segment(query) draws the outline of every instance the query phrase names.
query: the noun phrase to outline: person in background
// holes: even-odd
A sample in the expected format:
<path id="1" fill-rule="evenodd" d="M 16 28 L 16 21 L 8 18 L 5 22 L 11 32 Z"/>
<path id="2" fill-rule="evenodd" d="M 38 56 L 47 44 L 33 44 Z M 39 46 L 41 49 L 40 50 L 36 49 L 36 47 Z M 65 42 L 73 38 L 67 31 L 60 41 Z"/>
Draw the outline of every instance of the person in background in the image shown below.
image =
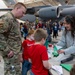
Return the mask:
<path id="1" fill-rule="evenodd" d="M 63 25 L 64 23 L 65 29 L 62 34 L 62 36 L 60 40 L 57 44 L 57 45 L 63 47 L 61 48 L 65 48 L 66 49 L 62 49 L 58 50 L 59 55 L 60 54 L 62 53 L 67 54 L 68 54 L 72 55 L 70 54 L 74 55 L 75 53 L 75 18 L 72 16 L 69 15 L 65 17 L 64 20 Z"/>
<path id="2" fill-rule="evenodd" d="M 42 28 L 42 21 L 40 20 L 37 25 L 38 28 Z"/>
<path id="3" fill-rule="evenodd" d="M 25 40 L 28 33 L 28 29 L 26 23 L 24 23 L 23 28 L 23 36 Z"/>
<path id="4" fill-rule="evenodd" d="M 75 64 L 74 64 L 70 72 L 70 75 L 75 75 Z"/>
<path id="5" fill-rule="evenodd" d="M 5 69 L 4 67 L 5 71 L 4 70 L 5 74 L 3 75 L 9 75 L 11 73 L 12 67 L 16 67 L 14 68 L 16 72 L 15 74 L 17 75 L 21 75 L 20 64 L 19 65 L 20 62 L 18 60 L 18 56 L 20 52 L 21 48 L 21 35 L 19 22 L 16 20 L 19 19 L 23 16 L 25 15 L 26 11 L 26 7 L 23 3 L 19 2 L 16 4 L 15 5 L 12 11 L 7 13 L 6 14 L 1 16 L 0 19 L 0 23 L 2 20 L 2 24 L 0 24 L 0 55 L 3 57 L 5 65 L 4 63 L 4 65 Z"/>
<path id="6" fill-rule="evenodd" d="M 50 42 L 51 42 L 51 29 L 50 22 L 48 20 L 46 23 L 47 35 L 48 33 L 47 41 Z"/>
<path id="7" fill-rule="evenodd" d="M 34 34 L 34 30 L 29 30 L 27 35 L 26 40 L 24 40 L 22 44 L 23 52 L 21 60 L 22 62 L 22 75 L 27 75 L 27 71 L 30 70 L 31 66 L 31 64 L 28 60 L 28 51 L 31 45 L 32 46 L 34 43 L 34 36 L 33 38 Z"/>
<path id="8" fill-rule="evenodd" d="M 47 37 L 47 33 L 45 32 L 46 31 L 40 28 L 36 29 L 36 31 L 34 32 L 34 36 L 35 44 L 30 47 L 28 51 L 29 59 L 32 63 L 30 75 L 49 75 L 49 72 L 50 74 L 51 75 L 52 75 L 49 71 L 51 69 L 51 65 L 48 61 L 48 56 L 46 47 L 44 45 L 45 41 Z"/>
<path id="9" fill-rule="evenodd" d="M 54 22 L 53 27 L 53 38 L 57 38 L 58 32 L 58 27 L 56 22 Z"/>

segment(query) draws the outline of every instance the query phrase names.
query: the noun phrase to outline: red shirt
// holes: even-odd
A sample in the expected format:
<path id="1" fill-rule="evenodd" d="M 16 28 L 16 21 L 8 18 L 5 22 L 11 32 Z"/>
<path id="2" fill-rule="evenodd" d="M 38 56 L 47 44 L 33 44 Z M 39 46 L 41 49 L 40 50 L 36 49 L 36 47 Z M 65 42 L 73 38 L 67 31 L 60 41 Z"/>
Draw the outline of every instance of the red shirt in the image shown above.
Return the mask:
<path id="1" fill-rule="evenodd" d="M 31 69 L 34 74 L 35 75 L 48 75 L 48 69 L 47 69 L 43 66 L 43 62 L 41 61 L 48 60 L 47 50 L 45 46 L 38 44 L 36 45 L 34 45 L 30 47 L 28 51 L 29 57 L 31 59 L 32 63 L 32 68 Z"/>
<path id="2" fill-rule="evenodd" d="M 40 23 L 38 24 L 39 28 L 42 28 L 42 24 Z"/>
<path id="3" fill-rule="evenodd" d="M 28 50 L 30 47 L 31 46 L 34 44 L 34 41 L 31 41 L 27 39 L 25 40 L 24 40 L 22 44 L 23 50 L 23 58 L 24 60 L 28 60 Z"/>

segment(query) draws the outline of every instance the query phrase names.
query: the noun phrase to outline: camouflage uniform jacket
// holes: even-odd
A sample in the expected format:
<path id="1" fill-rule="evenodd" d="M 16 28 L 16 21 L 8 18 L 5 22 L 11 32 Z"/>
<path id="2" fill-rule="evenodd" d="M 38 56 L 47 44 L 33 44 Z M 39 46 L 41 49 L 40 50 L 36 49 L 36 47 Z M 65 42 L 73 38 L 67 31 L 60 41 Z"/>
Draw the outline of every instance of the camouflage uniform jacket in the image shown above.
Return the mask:
<path id="1" fill-rule="evenodd" d="M 16 53 L 18 53 L 20 51 L 21 47 L 21 40 L 20 27 L 18 22 L 14 16 L 11 12 L 9 12 L 1 17 L 0 18 L 1 23 L 0 24 L 0 50 L 6 52 L 10 51 L 11 50 L 15 52 Z"/>

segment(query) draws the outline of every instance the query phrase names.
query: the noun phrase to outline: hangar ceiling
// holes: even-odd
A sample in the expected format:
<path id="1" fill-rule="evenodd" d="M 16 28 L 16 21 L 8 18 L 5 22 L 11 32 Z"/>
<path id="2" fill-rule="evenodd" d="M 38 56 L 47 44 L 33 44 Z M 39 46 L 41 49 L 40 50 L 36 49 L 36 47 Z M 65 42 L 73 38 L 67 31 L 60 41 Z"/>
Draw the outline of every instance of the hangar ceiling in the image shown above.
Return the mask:
<path id="1" fill-rule="evenodd" d="M 8 7 L 12 7 L 16 2 L 22 2 L 28 7 L 33 7 L 37 6 L 50 5 L 54 6 L 61 5 L 65 5 L 66 4 L 65 1 L 68 1 L 68 4 L 72 4 L 70 5 L 75 4 L 75 0 L 3 0 Z"/>
<path id="2" fill-rule="evenodd" d="M 51 6 L 65 5 L 66 4 L 67 5 L 67 3 L 71 5 L 75 4 L 75 0 L 1 0 L 1 1 L 4 1 L 3 3 L 6 5 L 5 7 L 3 6 L 3 8 L 2 9 L 4 9 L 5 7 L 8 7 L 8 8 L 13 8 L 14 4 L 18 2 L 23 2 L 27 6 L 27 9 L 29 9 L 29 12 L 35 12 L 36 14 L 38 14 L 37 10 L 38 11 L 40 9 L 40 7 L 39 8 L 35 6 L 45 6 L 46 7 L 46 5 L 51 5 Z M 57 13 L 55 13 L 55 15 L 57 16 L 58 13 L 59 11 L 55 9 Z M 54 9 L 53 6 L 49 11 L 54 11 L 54 10 L 51 10 L 51 9 Z M 0 2 L 0 6 L 1 6 L 1 4 L 4 5 Z M 68 1 L 67 3 L 65 3 L 65 1 Z M 54 14 L 53 14 L 54 12 L 52 13 L 53 15 L 52 17 L 54 16 Z M 48 10 L 49 8 L 45 10 Z M 33 11 L 32 11 L 33 8 Z M 50 18 L 51 18 L 51 15 Z M 30 7 L 28 8 L 28 7 Z M 75 5 L 74 6 L 75 6 Z M 35 7 L 35 8 L 34 7 Z M 69 8 L 69 7 L 68 7 Z M 35 8 L 36 8 L 36 9 Z M 40 10 L 41 11 L 41 10 Z M 60 11 L 61 12 L 61 11 Z M 37 13 L 36 13 L 37 12 Z M 49 16 L 48 17 L 49 17 Z"/>
<path id="3" fill-rule="evenodd" d="M 45 5 L 58 5 L 60 3 L 55 0 L 3 0 L 8 7 L 14 6 L 13 5 L 17 2 L 22 2 L 28 7 L 32 7 Z"/>

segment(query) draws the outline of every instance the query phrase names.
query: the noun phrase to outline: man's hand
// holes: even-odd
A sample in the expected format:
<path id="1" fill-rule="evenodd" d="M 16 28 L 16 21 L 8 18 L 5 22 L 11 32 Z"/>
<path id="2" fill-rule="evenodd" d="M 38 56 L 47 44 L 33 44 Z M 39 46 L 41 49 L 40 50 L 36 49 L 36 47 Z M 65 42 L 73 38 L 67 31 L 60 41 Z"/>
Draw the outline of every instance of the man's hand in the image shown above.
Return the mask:
<path id="1" fill-rule="evenodd" d="M 12 51 L 10 51 L 7 56 L 10 58 L 14 56 L 14 52 Z"/>
<path id="2" fill-rule="evenodd" d="M 19 53 L 19 57 L 18 58 L 21 63 L 23 62 L 23 60 L 22 53 Z"/>
<path id="3" fill-rule="evenodd" d="M 59 54 L 64 53 L 64 50 L 59 50 L 57 51 Z"/>

